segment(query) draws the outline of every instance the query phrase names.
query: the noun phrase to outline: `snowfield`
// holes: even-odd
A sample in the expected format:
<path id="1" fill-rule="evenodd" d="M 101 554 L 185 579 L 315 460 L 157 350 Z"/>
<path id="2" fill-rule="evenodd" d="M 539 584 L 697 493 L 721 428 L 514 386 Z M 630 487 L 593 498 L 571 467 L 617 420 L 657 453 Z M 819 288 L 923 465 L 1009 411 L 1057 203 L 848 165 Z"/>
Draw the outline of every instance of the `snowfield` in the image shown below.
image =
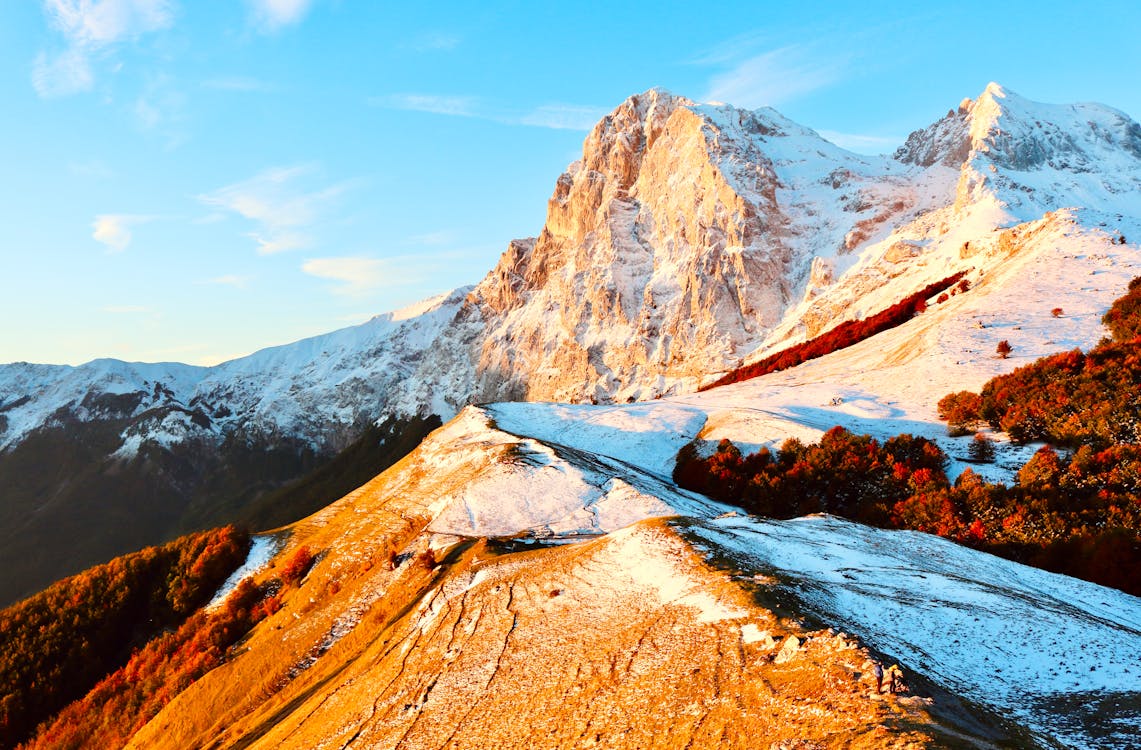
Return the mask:
<path id="1" fill-rule="evenodd" d="M 1073 748 L 1124 748 L 1138 742 L 1141 723 L 1141 599 L 1112 589 L 1016 564 L 918 532 L 877 530 L 833 517 L 813 516 L 785 522 L 734 517 L 697 522 L 688 528 L 698 539 L 730 558 L 746 572 L 776 577 L 779 587 L 825 624 L 842 627 L 955 693 L 986 705 L 1030 728 L 1048 745 L 1053 740 Z"/>

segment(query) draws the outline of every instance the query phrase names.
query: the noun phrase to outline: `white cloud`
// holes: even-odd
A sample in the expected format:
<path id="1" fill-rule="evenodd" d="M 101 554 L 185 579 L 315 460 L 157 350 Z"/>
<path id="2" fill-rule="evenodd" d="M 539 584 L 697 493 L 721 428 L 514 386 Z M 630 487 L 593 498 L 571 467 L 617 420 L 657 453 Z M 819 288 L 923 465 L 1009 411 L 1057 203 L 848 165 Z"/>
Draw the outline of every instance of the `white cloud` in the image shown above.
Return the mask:
<path id="1" fill-rule="evenodd" d="M 517 125 L 586 131 L 591 129 L 608 110 L 600 107 L 558 103 L 542 105 L 529 112 L 521 114 L 508 108 L 494 106 L 474 96 L 458 96 L 423 94 L 395 94 L 384 96 L 374 97 L 369 100 L 373 105 L 400 110 L 424 112 L 448 116 L 466 117 L 492 121 L 507 125 Z"/>
<path id="2" fill-rule="evenodd" d="M 316 170 L 310 166 L 292 166 L 268 169 L 247 180 L 220 188 L 198 198 L 202 203 L 234 213 L 259 225 L 261 230 L 247 234 L 257 242 L 259 254 L 271 254 L 304 247 L 310 244 L 310 238 L 301 230 L 317 221 L 320 215 L 347 187 L 345 183 L 314 189 L 306 189 L 302 185 Z"/>
<path id="3" fill-rule="evenodd" d="M 705 100 L 729 103 L 739 107 L 754 108 L 765 106 L 776 106 L 836 82 L 842 78 L 847 62 L 810 45 L 790 45 L 753 56 L 738 63 L 730 70 L 713 76 Z"/>
<path id="4" fill-rule="evenodd" d="M 276 234 L 267 237 L 254 233 L 247 234 L 258 244 L 257 253 L 261 255 L 269 255 L 307 247 L 311 242 L 310 238 L 305 234 L 293 232 Z"/>
<path id="5" fill-rule="evenodd" d="M 588 131 L 606 114 L 608 110 L 597 107 L 579 105 L 559 104 L 542 105 L 520 119 L 520 124 L 524 125 L 557 129 Z"/>
<path id="6" fill-rule="evenodd" d="M 247 0 L 254 23 L 262 30 L 266 32 L 274 32 L 284 27 L 298 23 L 303 19 L 313 4 L 313 0 Z"/>
<path id="7" fill-rule="evenodd" d="M 383 259 L 356 256 L 350 257 L 321 258 L 306 260 L 302 266 L 302 272 L 317 277 L 338 283 L 331 289 L 335 294 L 352 297 L 362 297 L 382 287 L 403 285 L 417 280 L 408 273 L 409 267 L 394 258 Z"/>
<path id="8" fill-rule="evenodd" d="M 155 220 L 154 216 L 122 214 L 104 214 L 96 216 L 92 224 L 93 231 L 92 236 L 96 241 L 106 246 L 111 253 L 123 252 L 129 245 L 133 237 L 131 227 Z"/>
<path id="9" fill-rule="evenodd" d="M 854 152 L 874 155 L 892 152 L 903 143 L 905 137 L 889 137 L 861 134 L 851 134 L 828 130 L 819 130 L 819 135 L 839 146 Z"/>
<path id="10" fill-rule="evenodd" d="M 40 51 L 33 64 L 32 83 L 38 95 L 43 98 L 55 98 L 88 91 L 94 86 L 94 76 L 88 56 L 78 49 L 69 49 L 53 58 Z"/>
<path id="11" fill-rule="evenodd" d="M 44 0 L 44 9 L 51 22 L 71 43 L 84 47 L 103 47 L 144 33 L 167 28 L 173 23 L 174 9 L 173 0 Z"/>
<path id="12" fill-rule="evenodd" d="M 38 94 L 46 98 L 68 95 L 90 90 L 94 85 L 93 60 L 115 45 L 142 35 L 170 27 L 174 19 L 174 4 L 172 0 L 43 0 L 43 8 L 50 24 L 64 38 L 65 48 L 54 54 L 40 52 L 33 65 L 32 82 Z"/>

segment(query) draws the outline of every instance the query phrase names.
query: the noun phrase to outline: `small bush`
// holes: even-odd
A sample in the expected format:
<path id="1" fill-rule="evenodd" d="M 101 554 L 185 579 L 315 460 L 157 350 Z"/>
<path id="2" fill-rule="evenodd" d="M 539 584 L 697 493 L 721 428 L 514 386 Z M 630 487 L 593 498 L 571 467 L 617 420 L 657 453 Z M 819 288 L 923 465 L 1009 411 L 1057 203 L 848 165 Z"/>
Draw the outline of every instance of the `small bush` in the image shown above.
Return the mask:
<path id="1" fill-rule="evenodd" d="M 976 433 L 968 450 L 968 455 L 970 460 L 978 463 L 990 463 L 994 461 L 995 457 L 995 448 L 993 442 L 985 435 L 981 433 Z"/>
<path id="2" fill-rule="evenodd" d="M 432 550 L 428 549 L 421 552 L 416 555 L 414 560 L 416 564 L 425 569 L 430 571 L 435 569 L 438 565 L 435 554 Z"/>
<path id="3" fill-rule="evenodd" d="M 308 546 L 299 547 L 286 563 L 281 573 L 282 582 L 289 584 L 294 584 L 302 580 L 309 571 L 314 562 L 314 557 Z"/>
<path id="4" fill-rule="evenodd" d="M 979 395 L 969 391 L 960 391 L 943 397 L 937 404 L 938 412 L 941 419 L 950 423 L 951 427 L 964 427 L 980 421 L 982 400 Z"/>
<path id="5" fill-rule="evenodd" d="M 1062 307 L 1056 307 L 1051 310 L 1052 317 L 1058 318 L 1062 316 L 1064 312 Z"/>
<path id="6" fill-rule="evenodd" d="M 1007 340 L 1001 340 L 996 347 L 996 352 L 1001 358 L 1006 359 L 1014 349 Z"/>

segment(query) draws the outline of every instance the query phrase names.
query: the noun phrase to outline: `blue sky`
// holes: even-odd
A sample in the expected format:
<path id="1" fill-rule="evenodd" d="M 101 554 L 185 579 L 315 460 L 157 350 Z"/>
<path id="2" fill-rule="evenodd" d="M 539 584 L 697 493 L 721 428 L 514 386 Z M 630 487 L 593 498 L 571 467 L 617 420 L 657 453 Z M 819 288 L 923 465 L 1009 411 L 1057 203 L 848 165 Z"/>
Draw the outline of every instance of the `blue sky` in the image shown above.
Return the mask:
<path id="1" fill-rule="evenodd" d="M 206 364 L 351 324 L 483 277 L 511 238 L 538 234 L 556 177 L 577 155 L 589 125 L 629 95 L 657 85 L 698 100 L 720 100 L 749 108 L 767 105 L 857 151 L 888 151 L 993 80 L 1031 99 L 1051 102 L 1100 101 L 1141 117 L 1141 3 L 961 2 L 939 6 L 893 2 L 743 3 L 430 3 L 414 7 L 362 0 L 24 0 L 0 4 L 0 162 L 3 166 L 0 360 L 77 364 L 99 356 Z"/>

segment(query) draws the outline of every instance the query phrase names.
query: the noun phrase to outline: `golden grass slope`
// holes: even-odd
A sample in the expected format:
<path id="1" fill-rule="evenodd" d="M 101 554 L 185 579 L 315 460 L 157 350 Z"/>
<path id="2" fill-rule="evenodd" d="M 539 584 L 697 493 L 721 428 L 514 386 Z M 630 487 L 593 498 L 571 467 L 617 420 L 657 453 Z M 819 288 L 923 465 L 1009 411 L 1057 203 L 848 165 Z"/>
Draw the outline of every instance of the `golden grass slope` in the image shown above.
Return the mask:
<path id="1" fill-rule="evenodd" d="M 493 429 L 461 439 L 447 428 L 383 475 L 292 529 L 293 537 L 279 561 L 303 544 L 320 553 L 319 561 L 278 613 L 259 624 L 228 662 L 191 686 L 134 737 L 130 748 L 554 748 L 573 747 L 910 748 L 943 744 L 922 699 L 883 700 L 872 694 L 867 653 L 844 635 L 805 629 L 762 608 L 728 573 L 715 569 L 664 521 L 651 520 L 581 543 L 519 551 L 510 543 L 430 534 L 433 500 L 476 481 L 493 462 L 511 460 L 511 441 Z M 804 642 L 787 660 L 775 658 L 794 636 Z M 427 566 L 421 553 L 432 547 L 442 564 Z"/>

